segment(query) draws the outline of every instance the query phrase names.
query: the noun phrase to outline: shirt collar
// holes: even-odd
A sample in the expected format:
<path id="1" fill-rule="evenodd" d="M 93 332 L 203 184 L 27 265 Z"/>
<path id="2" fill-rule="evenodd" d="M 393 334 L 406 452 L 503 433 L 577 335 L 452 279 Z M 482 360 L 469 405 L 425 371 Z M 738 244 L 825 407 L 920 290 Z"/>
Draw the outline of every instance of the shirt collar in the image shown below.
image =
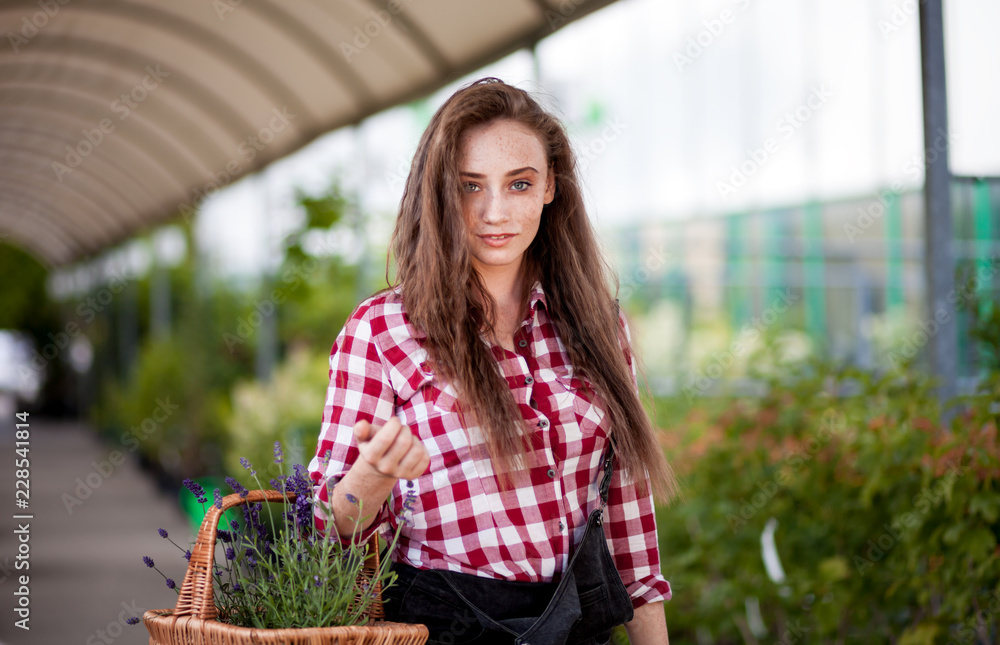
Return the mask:
<path id="1" fill-rule="evenodd" d="M 542 287 L 540 280 L 536 280 L 532 287 L 529 297 L 529 308 L 533 313 L 537 308 L 537 303 L 541 303 L 543 307 L 547 310 L 547 305 L 546 296 Z"/>

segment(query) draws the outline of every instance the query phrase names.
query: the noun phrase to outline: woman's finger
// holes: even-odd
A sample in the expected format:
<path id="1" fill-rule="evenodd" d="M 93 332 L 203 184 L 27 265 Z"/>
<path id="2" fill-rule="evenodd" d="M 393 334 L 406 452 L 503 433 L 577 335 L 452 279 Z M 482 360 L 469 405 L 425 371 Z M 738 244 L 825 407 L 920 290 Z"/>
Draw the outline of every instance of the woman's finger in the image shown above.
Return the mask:
<path id="1" fill-rule="evenodd" d="M 368 441 L 359 444 L 359 451 L 364 459 L 374 468 L 382 474 L 388 474 L 379 466 L 384 458 L 387 451 L 392 447 L 401 428 L 398 419 L 393 418 L 372 433 Z"/>
<path id="2" fill-rule="evenodd" d="M 398 477 L 399 467 L 400 463 L 410 449 L 414 442 L 414 437 L 407 426 L 402 426 L 396 435 L 393 443 L 385 453 L 379 464 L 380 471 L 393 474 Z"/>

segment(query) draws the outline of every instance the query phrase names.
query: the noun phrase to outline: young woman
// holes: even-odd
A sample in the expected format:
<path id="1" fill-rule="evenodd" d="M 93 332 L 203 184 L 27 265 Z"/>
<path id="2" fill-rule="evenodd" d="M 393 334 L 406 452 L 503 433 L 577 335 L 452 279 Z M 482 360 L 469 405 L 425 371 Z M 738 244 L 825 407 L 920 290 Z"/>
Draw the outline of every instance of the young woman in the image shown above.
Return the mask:
<path id="1" fill-rule="evenodd" d="M 338 335 L 330 359 L 330 380 L 317 452 L 309 467 L 320 498 L 329 502 L 332 517 L 317 510 L 317 523 L 350 537 L 360 514 L 364 540 L 380 527 L 405 523 L 394 558 L 399 581 L 385 592 L 388 618 L 429 625 L 432 643 L 607 642 L 602 621 L 624 621 L 633 645 L 667 643 L 663 603 L 671 598 L 671 587 L 660 571 L 652 492 L 665 502 L 676 493 L 676 482 L 641 403 L 628 326 L 609 288 L 612 273 L 601 255 L 583 203 L 569 141 L 562 126 L 525 92 L 490 77 L 461 88 L 437 110 L 420 142 L 407 181 L 390 249 L 398 264 L 395 284 L 360 303 Z M 604 616 L 617 587 L 628 610 L 624 617 Z M 611 565 L 613 581 L 582 583 L 603 561 Z"/>

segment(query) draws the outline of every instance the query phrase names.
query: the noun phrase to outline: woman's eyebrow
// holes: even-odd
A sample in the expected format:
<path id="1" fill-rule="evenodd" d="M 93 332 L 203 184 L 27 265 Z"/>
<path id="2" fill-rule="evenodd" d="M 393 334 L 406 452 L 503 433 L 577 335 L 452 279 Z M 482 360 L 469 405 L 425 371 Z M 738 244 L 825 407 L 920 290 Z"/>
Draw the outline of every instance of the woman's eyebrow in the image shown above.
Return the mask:
<path id="1" fill-rule="evenodd" d="M 513 176 L 525 171 L 532 171 L 538 174 L 538 172 L 535 168 L 530 166 L 524 167 L 509 171 L 505 176 Z M 461 171 L 460 175 L 466 176 L 474 178 L 485 178 L 484 174 L 469 172 L 465 171 Z"/>

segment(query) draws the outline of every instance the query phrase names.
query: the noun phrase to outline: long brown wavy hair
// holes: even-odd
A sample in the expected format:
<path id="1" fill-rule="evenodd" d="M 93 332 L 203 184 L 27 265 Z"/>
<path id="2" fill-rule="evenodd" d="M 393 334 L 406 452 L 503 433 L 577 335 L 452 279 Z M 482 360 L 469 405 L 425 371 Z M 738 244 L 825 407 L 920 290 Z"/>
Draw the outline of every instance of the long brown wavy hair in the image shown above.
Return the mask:
<path id="1" fill-rule="evenodd" d="M 525 252 L 520 313 L 527 312 L 530 285 L 539 279 L 545 292 L 549 315 L 578 375 L 595 388 L 605 403 L 619 465 L 644 493 L 647 473 L 655 493 L 663 502 L 677 494 L 677 481 L 657 439 L 655 429 L 636 392 L 622 346 L 636 359 L 618 322 L 616 303 L 609 285 L 619 282 L 600 251 L 579 188 L 574 154 L 563 126 L 524 91 L 489 76 L 462 87 L 436 111 L 419 143 L 405 187 L 389 250 L 398 265 L 395 281 L 389 279 L 390 260 L 387 256 L 386 279 L 392 288 L 401 287 L 403 303 L 411 322 L 427 334 L 424 346 L 435 369 L 459 391 L 463 421 L 468 413 L 482 429 L 489 453 L 504 484 L 523 467 L 529 432 L 488 347 L 478 337 L 485 332 L 496 342 L 495 317 L 496 305 L 471 262 L 467 225 L 463 216 L 459 161 L 463 134 L 469 127 L 508 118 L 532 129 L 543 144 L 556 185 L 554 201 L 544 206 L 537 235 Z"/>

